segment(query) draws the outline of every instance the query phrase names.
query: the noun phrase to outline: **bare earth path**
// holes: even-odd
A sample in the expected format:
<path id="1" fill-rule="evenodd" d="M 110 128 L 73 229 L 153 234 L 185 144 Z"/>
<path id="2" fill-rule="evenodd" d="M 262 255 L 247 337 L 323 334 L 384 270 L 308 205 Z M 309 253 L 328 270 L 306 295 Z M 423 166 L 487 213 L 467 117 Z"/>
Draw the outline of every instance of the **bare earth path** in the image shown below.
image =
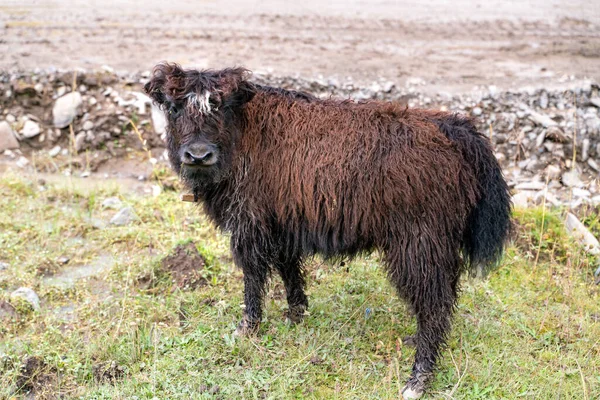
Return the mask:
<path id="1" fill-rule="evenodd" d="M 416 1 L 396 2 L 383 0 L 351 2 L 306 0 L 293 2 L 271 1 L 190 2 L 181 0 L 120 2 L 112 0 L 104 1 L 48 0 L 32 1 L 0 0 L 0 69 L 77 68 L 93 69 L 106 64 L 124 71 L 149 70 L 157 61 L 168 60 L 202 68 L 241 65 L 257 71 L 271 71 L 277 75 L 325 76 L 343 80 L 349 75 L 357 83 L 369 83 L 379 78 L 401 83 L 411 77 L 422 77 L 430 90 L 457 92 L 471 89 L 475 85 L 494 85 L 503 88 L 537 85 L 556 80 L 565 75 L 600 80 L 600 3 L 587 1 L 532 0 L 527 2 L 468 0 L 420 2 Z"/>

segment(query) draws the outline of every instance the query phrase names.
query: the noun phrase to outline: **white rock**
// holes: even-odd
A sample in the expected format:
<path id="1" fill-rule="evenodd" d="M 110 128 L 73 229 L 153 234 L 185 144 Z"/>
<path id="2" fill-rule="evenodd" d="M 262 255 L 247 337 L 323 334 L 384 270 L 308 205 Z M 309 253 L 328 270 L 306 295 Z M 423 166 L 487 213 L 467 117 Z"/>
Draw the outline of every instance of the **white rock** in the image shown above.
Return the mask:
<path id="1" fill-rule="evenodd" d="M 15 134 L 12 128 L 8 122 L 2 121 L 0 124 L 0 152 L 11 149 L 15 149 L 19 148 L 19 143 L 16 138 Z"/>
<path id="2" fill-rule="evenodd" d="M 119 198 L 115 197 L 110 197 L 105 199 L 102 203 L 102 207 L 105 208 L 113 209 L 117 209 L 121 208 L 122 204 L 121 200 Z"/>
<path id="3" fill-rule="evenodd" d="M 40 300 L 37 294 L 30 288 L 25 287 L 21 287 L 11 293 L 11 298 L 19 298 L 24 300 L 30 304 L 34 310 L 38 311 L 40 308 Z"/>
<path id="4" fill-rule="evenodd" d="M 545 183 L 538 181 L 533 181 L 531 182 L 524 182 L 516 185 L 514 189 L 521 190 L 541 190 L 545 188 Z"/>
<path id="5" fill-rule="evenodd" d="M 527 208 L 529 204 L 529 201 L 533 199 L 534 198 L 535 192 L 531 191 L 522 191 L 517 193 L 512 196 L 512 202 L 515 207 L 523 208 Z"/>
<path id="6" fill-rule="evenodd" d="M 75 118 L 78 114 L 82 103 L 82 98 L 80 92 L 70 92 L 57 99 L 53 108 L 53 119 L 54 125 L 58 128 L 63 128 L 68 126 Z"/>
<path id="7" fill-rule="evenodd" d="M 590 140 L 589 138 L 585 138 L 582 142 L 582 147 L 581 160 L 585 162 L 586 161 L 588 160 L 589 156 L 589 152 L 591 144 Z"/>
<path id="8" fill-rule="evenodd" d="M 560 175 L 561 171 L 560 167 L 559 167 L 555 165 L 548 165 L 545 170 L 546 175 L 550 180 L 558 178 Z"/>
<path id="9" fill-rule="evenodd" d="M 53 147 L 48 153 L 50 157 L 55 157 L 59 154 L 61 150 L 61 146 L 57 145 L 58 146 Z"/>
<path id="10" fill-rule="evenodd" d="M 29 164 L 29 160 L 26 158 L 22 156 L 20 156 L 16 163 L 16 165 L 20 168 L 24 168 Z"/>
<path id="11" fill-rule="evenodd" d="M 592 158 L 591 158 L 587 160 L 588 165 L 593 169 L 598 172 L 600 172 L 600 165 Z"/>
<path id="12" fill-rule="evenodd" d="M 114 225 L 121 226 L 127 225 L 134 221 L 138 219 L 138 218 L 134 211 L 131 207 L 125 207 L 118 211 L 110 220 L 110 224 Z"/>
<path id="13" fill-rule="evenodd" d="M 594 236 L 576 216 L 571 213 L 567 213 L 565 221 L 565 225 L 569 234 L 576 239 L 583 245 L 585 250 L 591 254 L 596 255 L 600 255 L 600 243 Z"/>
<path id="14" fill-rule="evenodd" d="M 545 115 L 540 114 L 532 110 L 528 110 L 530 119 L 536 123 L 537 124 L 547 128 L 552 126 L 556 126 L 557 124 L 556 122 L 549 117 Z"/>
<path id="15" fill-rule="evenodd" d="M 35 122 L 31 120 L 26 120 L 23 127 L 20 132 L 23 137 L 26 138 L 32 138 L 40 134 L 41 133 L 41 129 L 39 125 Z"/>
<path id="16" fill-rule="evenodd" d="M 573 196 L 575 197 L 588 198 L 591 196 L 591 192 L 587 190 L 578 188 L 573 188 L 572 191 Z"/>
<path id="17" fill-rule="evenodd" d="M 156 134 L 161 135 L 166 132 L 167 122 L 165 114 L 163 110 L 152 102 L 151 113 L 152 123 Z"/>
<path id="18" fill-rule="evenodd" d="M 563 173 L 562 177 L 562 181 L 563 185 L 570 187 L 581 187 L 584 185 L 579 176 L 579 173 L 574 169 L 573 169 Z"/>
<path id="19" fill-rule="evenodd" d="M 482 109 L 480 107 L 476 107 L 472 109 L 471 114 L 475 116 L 480 116 L 482 113 Z"/>
<path id="20" fill-rule="evenodd" d="M 93 129 L 94 125 L 92 121 L 88 120 L 86 121 L 85 121 L 82 127 L 83 130 L 89 130 Z"/>

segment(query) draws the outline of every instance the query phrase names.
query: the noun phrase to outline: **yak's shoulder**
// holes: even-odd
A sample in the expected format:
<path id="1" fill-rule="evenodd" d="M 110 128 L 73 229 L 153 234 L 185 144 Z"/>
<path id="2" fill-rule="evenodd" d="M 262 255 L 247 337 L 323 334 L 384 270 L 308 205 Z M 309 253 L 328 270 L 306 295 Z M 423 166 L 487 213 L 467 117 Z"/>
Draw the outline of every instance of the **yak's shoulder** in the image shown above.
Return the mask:
<path id="1" fill-rule="evenodd" d="M 311 103 L 318 101 L 319 99 L 315 96 L 309 93 L 305 92 L 287 89 L 282 88 L 262 85 L 256 85 L 257 89 L 262 92 L 266 94 L 276 95 L 281 96 L 289 100 L 296 101 L 301 101 Z"/>

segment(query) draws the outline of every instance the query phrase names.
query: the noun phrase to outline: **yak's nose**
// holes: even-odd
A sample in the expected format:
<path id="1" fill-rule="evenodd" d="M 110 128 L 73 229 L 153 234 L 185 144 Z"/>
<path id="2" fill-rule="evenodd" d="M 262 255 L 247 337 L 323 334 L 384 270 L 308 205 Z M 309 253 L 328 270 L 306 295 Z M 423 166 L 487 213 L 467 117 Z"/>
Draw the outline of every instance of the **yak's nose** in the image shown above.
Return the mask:
<path id="1" fill-rule="evenodd" d="M 182 160 L 183 164 L 190 166 L 211 166 L 217 162 L 217 155 L 218 151 L 216 147 L 212 145 L 206 144 L 192 144 L 187 146 L 182 149 Z"/>

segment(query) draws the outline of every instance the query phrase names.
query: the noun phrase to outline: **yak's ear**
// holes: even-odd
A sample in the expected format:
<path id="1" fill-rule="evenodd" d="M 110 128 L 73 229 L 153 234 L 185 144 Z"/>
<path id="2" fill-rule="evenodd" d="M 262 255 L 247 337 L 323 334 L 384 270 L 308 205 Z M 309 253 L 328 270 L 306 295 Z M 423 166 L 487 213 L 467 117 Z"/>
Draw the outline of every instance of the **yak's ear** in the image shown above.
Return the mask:
<path id="1" fill-rule="evenodd" d="M 151 78 L 144 86 L 145 91 L 151 99 L 159 105 L 164 104 L 167 100 L 165 92 L 166 86 L 172 87 L 173 86 L 177 86 L 179 81 L 184 78 L 185 72 L 178 64 L 172 63 L 160 63 L 154 67 Z"/>
<path id="2" fill-rule="evenodd" d="M 241 107 L 251 100 L 256 93 L 256 89 L 255 85 L 248 81 L 249 71 L 242 68 L 235 68 L 233 69 L 227 69 L 222 71 L 219 81 L 219 91 L 222 95 L 222 103 L 224 107 L 235 109 Z"/>

